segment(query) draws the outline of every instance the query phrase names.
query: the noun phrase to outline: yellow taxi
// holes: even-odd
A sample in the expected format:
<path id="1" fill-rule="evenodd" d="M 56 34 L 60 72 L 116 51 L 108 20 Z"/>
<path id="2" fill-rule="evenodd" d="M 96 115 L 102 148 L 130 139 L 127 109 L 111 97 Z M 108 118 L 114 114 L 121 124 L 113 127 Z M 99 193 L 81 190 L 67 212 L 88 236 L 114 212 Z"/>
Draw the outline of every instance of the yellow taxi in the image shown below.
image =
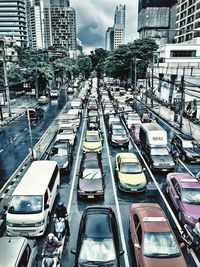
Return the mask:
<path id="1" fill-rule="evenodd" d="M 96 131 L 92 130 L 94 131 L 86 131 L 86 134 L 85 138 L 83 142 L 83 151 L 84 153 L 89 152 L 94 152 L 101 153 L 102 151 L 102 140 L 100 131 Z"/>
<path id="2" fill-rule="evenodd" d="M 118 153 L 116 156 L 116 174 L 118 181 L 118 186 L 120 190 L 127 192 L 131 192 L 133 193 L 138 192 L 142 192 L 146 190 L 146 185 L 147 183 L 146 178 L 143 172 L 143 169 L 137 157 L 134 153 Z"/>

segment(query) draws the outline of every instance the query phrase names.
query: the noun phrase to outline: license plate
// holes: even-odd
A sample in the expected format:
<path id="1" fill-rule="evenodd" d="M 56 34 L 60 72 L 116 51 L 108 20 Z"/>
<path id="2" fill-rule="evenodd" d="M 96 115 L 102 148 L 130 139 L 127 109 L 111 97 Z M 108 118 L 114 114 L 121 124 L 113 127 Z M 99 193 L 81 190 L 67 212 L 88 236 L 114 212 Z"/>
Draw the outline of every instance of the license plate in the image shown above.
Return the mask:
<path id="1" fill-rule="evenodd" d="M 167 169 L 162 169 L 162 171 L 167 171 Z"/>
<path id="2" fill-rule="evenodd" d="M 95 197 L 93 196 L 88 196 L 88 198 L 93 199 Z"/>
<path id="3" fill-rule="evenodd" d="M 21 236 L 29 236 L 29 233 L 25 232 L 21 232 L 20 235 Z"/>
<path id="4" fill-rule="evenodd" d="M 131 189 L 131 191 L 137 191 L 137 189 Z"/>

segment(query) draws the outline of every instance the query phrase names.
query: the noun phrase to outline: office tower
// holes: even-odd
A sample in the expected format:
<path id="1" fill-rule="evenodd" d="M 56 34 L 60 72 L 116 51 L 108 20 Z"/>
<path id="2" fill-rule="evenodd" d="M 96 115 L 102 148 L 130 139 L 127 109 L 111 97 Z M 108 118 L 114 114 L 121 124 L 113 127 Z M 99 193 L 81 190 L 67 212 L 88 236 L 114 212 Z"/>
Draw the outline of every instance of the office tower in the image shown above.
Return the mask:
<path id="1" fill-rule="evenodd" d="M 105 49 L 108 51 L 112 51 L 114 48 L 114 29 L 113 27 L 109 27 L 106 32 L 105 37 Z"/>
<path id="2" fill-rule="evenodd" d="M 43 0 L 43 20 L 44 42 L 44 48 L 48 49 L 51 45 L 52 47 L 52 36 L 51 19 L 51 13 L 50 4 L 50 0 Z"/>
<path id="3" fill-rule="evenodd" d="M 30 15 L 31 33 L 31 42 L 32 48 L 42 49 L 44 48 L 44 44 L 43 25 L 42 23 L 43 19 L 42 15 L 43 6 L 43 2 L 39 0 L 34 0 L 32 5 L 30 9 Z"/>
<path id="4" fill-rule="evenodd" d="M 200 0 L 181 0 L 183 1 L 178 0 L 177 6 L 176 23 L 176 28 L 177 30 L 175 40 L 177 43 L 188 42 L 186 43 L 200 44 Z"/>
<path id="5" fill-rule="evenodd" d="M 169 29 L 174 29 L 176 21 L 176 4 L 177 0 L 139 0 L 138 13 L 138 28 L 139 36 L 142 40 L 142 38 L 151 37 L 155 38 L 158 44 L 163 44 L 168 43 L 173 41 L 175 35 L 175 31 L 170 33 Z"/>
<path id="6" fill-rule="evenodd" d="M 126 8 L 125 5 L 118 5 L 116 8 L 114 20 L 114 49 L 118 47 L 122 44 L 124 44 L 125 40 L 125 12 Z"/>
<path id="7" fill-rule="evenodd" d="M 69 5 L 69 1 L 67 0 L 52 0 L 50 1 L 51 9 L 51 21 L 52 39 L 52 43 L 54 47 L 60 48 L 64 48 L 69 51 L 76 51 L 76 17 L 75 10 L 71 7 Z"/>
<path id="8" fill-rule="evenodd" d="M 27 30 L 26 9 L 26 0 L 1 0 L 0 3 L 0 36 L 6 37 L 10 37 L 16 40 L 16 44 L 20 46 L 26 46 L 27 42 Z"/>

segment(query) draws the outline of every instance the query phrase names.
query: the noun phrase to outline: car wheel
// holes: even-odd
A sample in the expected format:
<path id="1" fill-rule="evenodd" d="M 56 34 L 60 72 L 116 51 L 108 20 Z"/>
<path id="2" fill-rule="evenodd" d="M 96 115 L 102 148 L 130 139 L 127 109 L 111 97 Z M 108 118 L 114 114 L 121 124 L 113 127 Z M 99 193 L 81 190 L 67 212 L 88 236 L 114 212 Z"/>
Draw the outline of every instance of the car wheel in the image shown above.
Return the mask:
<path id="1" fill-rule="evenodd" d="M 178 218 L 179 222 L 182 222 L 182 215 L 180 211 L 178 211 Z"/>

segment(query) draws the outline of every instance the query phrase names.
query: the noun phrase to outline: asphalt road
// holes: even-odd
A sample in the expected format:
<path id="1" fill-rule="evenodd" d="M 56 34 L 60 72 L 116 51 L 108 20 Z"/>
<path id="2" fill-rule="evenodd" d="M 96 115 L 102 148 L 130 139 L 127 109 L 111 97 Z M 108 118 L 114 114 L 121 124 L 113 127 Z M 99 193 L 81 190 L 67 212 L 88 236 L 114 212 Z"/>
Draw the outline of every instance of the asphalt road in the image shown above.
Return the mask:
<path id="1" fill-rule="evenodd" d="M 126 252 L 121 258 L 121 266 L 135 266 L 134 252 L 130 242 L 128 233 L 129 229 L 129 208 L 130 204 L 140 202 L 154 202 L 159 203 L 166 213 L 173 229 L 178 236 L 177 227 L 172 218 L 171 214 L 167 208 L 164 200 L 157 190 L 149 191 L 138 194 L 129 194 L 120 192 L 117 186 L 117 182 L 114 176 L 115 162 L 115 155 L 119 152 L 127 150 L 111 147 L 107 140 L 107 130 L 104 125 L 103 117 L 101 117 L 101 128 L 103 132 L 104 142 L 102 156 L 103 169 L 105 176 L 105 199 L 100 201 L 91 201 L 77 200 L 77 174 L 79 173 L 80 163 L 83 154 L 82 147 L 82 141 L 86 128 L 85 120 L 83 119 L 80 127 L 78 131 L 77 141 L 74 147 L 73 154 L 73 164 L 70 170 L 66 174 L 61 176 L 61 185 L 59 189 L 59 195 L 56 200 L 55 207 L 60 198 L 68 208 L 69 213 L 71 234 L 69 238 L 66 238 L 61 262 L 61 266 L 73 266 L 74 257 L 71 253 L 71 249 L 76 248 L 76 243 L 81 215 L 87 206 L 96 205 L 112 207 L 118 219 L 119 231 L 121 239 L 121 247 Z M 1 187 L 6 181 L 15 169 L 27 154 L 30 146 L 30 139 L 27 127 L 27 123 L 25 118 L 21 118 L 16 122 L 7 128 L 1 134 L 0 171 L 3 178 L 0 182 Z M 49 124 L 53 121 L 58 113 L 66 103 L 67 96 L 64 90 L 63 90 L 58 101 L 50 104 L 47 108 L 44 119 L 38 122 L 32 129 L 34 143 L 36 143 Z M 161 186 L 162 191 L 169 205 L 173 209 L 172 204 L 165 193 L 165 187 L 166 173 L 152 173 L 155 179 Z M 142 165 L 146 168 L 145 174 L 147 178 L 148 182 L 152 182 L 152 177 L 141 157 L 138 149 L 130 140 L 129 151 L 136 153 L 141 160 Z M 177 172 L 185 172 L 187 167 L 192 173 L 196 173 L 200 166 L 189 164 L 184 165 L 180 162 L 176 169 Z M 197 266 L 194 261 L 191 255 L 187 253 L 186 249 L 182 250 L 189 267 Z M 40 253 L 47 233 L 52 231 L 53 227 L 52 221 L 46 232 L 45 236 L 39 239 L 39 251 Z M 160 120 L 159 123 L 167 130 L 169 140 L 174 134 L 174 130 Z M 143 108 L 141 104 L 135 103 L 135 107 L 142 113 Z M 86 114 L 85 108 L 83 113 Z"/>

